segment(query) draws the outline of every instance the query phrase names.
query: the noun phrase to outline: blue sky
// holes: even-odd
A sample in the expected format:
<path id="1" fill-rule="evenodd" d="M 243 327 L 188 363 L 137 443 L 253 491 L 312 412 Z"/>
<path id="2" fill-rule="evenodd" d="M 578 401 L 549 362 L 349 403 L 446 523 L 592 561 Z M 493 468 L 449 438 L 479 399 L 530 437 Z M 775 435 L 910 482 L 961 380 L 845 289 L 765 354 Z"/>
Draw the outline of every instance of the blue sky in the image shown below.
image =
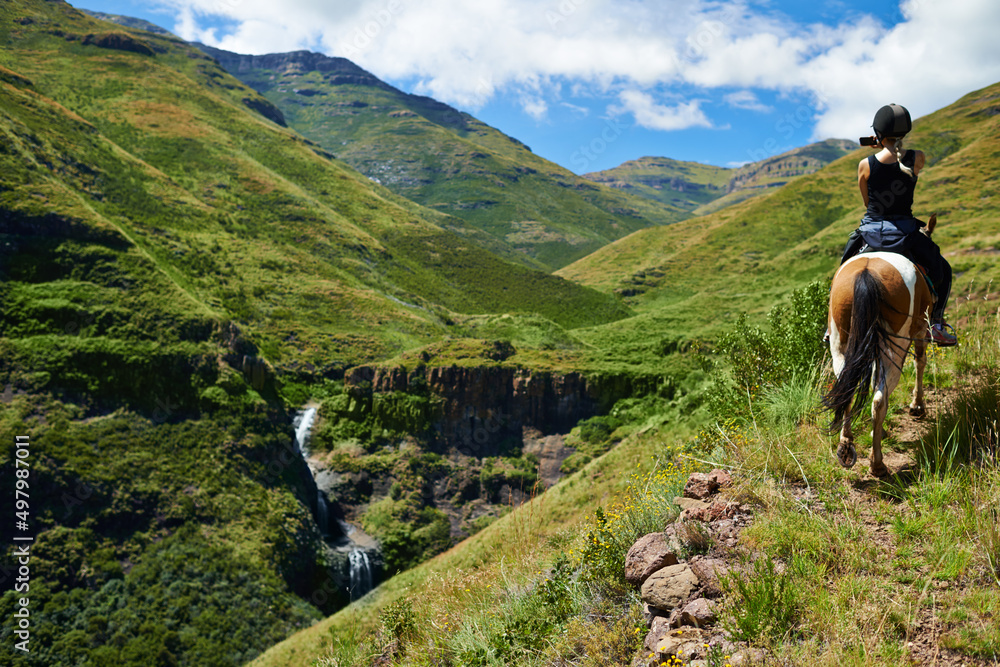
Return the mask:
<path id="1" fill-rule="evenodd" d="M 470 113 L 529 145 L 536 153 L 578 173 L 610 168 L 630 159 L 651 155 L 732 167 L 830 136 L 853 139 L 867 133 L 876 108 L 891 101 L 907 106 L 915 118 L 931 112 L 976 89 L 1000 81 L 1000 51 L 995 45 L 1000 23 L 1000 3 L 995 0 L 842 0 L 833 2 L 649 0 L 282 0 L 79 0 L 77 7 L 144 18 L 187 38 L 241 53 L 266 53 L 305 49 L 346 57 L 403 90 L 431 96 Z"/>

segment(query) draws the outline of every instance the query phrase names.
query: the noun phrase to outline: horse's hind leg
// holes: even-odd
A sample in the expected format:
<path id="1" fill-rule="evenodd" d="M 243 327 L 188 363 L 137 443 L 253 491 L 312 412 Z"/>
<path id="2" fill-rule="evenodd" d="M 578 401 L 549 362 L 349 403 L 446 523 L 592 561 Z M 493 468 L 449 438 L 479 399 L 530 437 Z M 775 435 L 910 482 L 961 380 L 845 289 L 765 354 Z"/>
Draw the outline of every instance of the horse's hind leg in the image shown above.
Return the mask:
<path id="1" fill-rule="evenodd" d="M 851 468 L 856 463 L 857 459 L 856 449 L 853 442 L 853 437 L 851 429 L 850 406 L 847 406 L 843 413 L 836 413 L 836 420 L 842 423 L 840 439 L 837 451 L 838 462 L 845 468 Z"/>
<path id="2" fill-rule="evenodd" d="M 916 417 L 923 417 L 926 413 L 926 407 L 923 392 L 923 375 L 926 364 L 926 351 L 927 343 L 925 339 L 921 338 L 914 341 L 913 345 L 916 374 L 916 379 L 911 402 L 909 409 L 909 415 Z"/>
<path id="3" fill-rule="evenodd" d="M 883 427 L 888 408 L 888 394 L 881 387 L 876 390 L 872 404 L 872 419 L 873 423 L 872 436 L 872 452 L 870 466 L 871 473 L 875 476 L 882 477 L 889 473 L 883 462 L 881 443 L 884 434 Z"/>
<path id="4" fill-rule="evenodd" d="M 876 368 L 876 376 L 877 380 L 872 403 L 872 452 L 870 466 L 871 473 L 879 478 L 890 473 L 883 462 L 881 443 L 884 436 L 884 423 L 888 410 L 888 398 L 898 383 L 901 373 L 901 367 L 895 363 L 894 355 L 890 352 L 887 357 L 880 359 Z M 901 355 L 901 359 L 905 358 L 905 349 Z M 882 372 L 883 368 L 887 369 L 883 376 Z"/>

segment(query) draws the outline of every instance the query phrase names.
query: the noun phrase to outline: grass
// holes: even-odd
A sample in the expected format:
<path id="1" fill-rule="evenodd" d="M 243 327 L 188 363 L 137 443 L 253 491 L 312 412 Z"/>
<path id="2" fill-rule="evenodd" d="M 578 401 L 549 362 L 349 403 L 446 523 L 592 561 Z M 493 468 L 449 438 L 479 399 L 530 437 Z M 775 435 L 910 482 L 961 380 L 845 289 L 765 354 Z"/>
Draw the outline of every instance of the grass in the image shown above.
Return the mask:
<path id="1" fill-rule="evenodd" d="M 594 651 L 623 656 L 636 646 L 637 603 L 622 593 L 613 569 L 632 536 L 669 518 L 669 484 L 653 499 L 629 486 L 633 469 L 646 481 L 651 457 L 686 439 L 707 410 L 703 391 L 721 354 L 699 355 L 744 311 L 762 312 L 809 280 L 829 273 L 843 234 L 859 212 L 849 182 L 853 156 L 771 194 L 714 215 L 619 242 L 566 273 L 588 288 L 500 259 L 483 250 L 530 242 L 544 264 L 581 236 L 602 244 L 606 215 L 584 232 L 548 223 L 482 228 L 399 198 L 243 104 L 266 101 L 194 50 L 170 37 L 141 35 L 156 56 L 83 43 L 102 27 L 64 4 L 11 0 L 0 9 L 0 203 L 3 280 L 0 284 L 0 430 L 46 443 L 46 459 L 38 461 L 38 548 L 40 660 L 55 664 L 90 655 L 118 664 L 182 661 L 222 664 L 250 660 L 272 642 L 338 606 L 319 602 L 318 592 L 338 590 L 309 514 L 302 469 L 287 463 L 288 402 L 310 397 L 317 378 L 339 379 L 350 366 L 396 358 L 400 364 L 497 365 L 555 373 L 584 372 L 609 414 L 577 430 L 593 459 L 546 493 L 489 524 L 472 539 L 391 580 L 376 594 L 270 650 L 260 664 L 315 659 L 335 636 L 357 647 L 364 627 L 377 632 L 370 647 L 412 663 L 441 654 L 487 663 L 508 660 L 542 663 L 558 654 L 593 662 Z M 830 463 L 829 445 L 807 411 L 809 375 L 774 366 L 761 381 L 731 385 L 753 389 L 742 421 L 701 443 L 700 459 L 731 462 L 748 481 L 741 490 L 767 521 L 750 537 L 781 560 L 804 593 L 791 642 L 770 638 L 779 654 L 893 663 L 901 638 L 918 638 L 927 618 L 939 620 L 947 650 L 995 660 L 997 567 L 995 444 L 995 333 L 961 325 L 964 348 L 932 357 L 929 381 L 937 390 L 966 387 L 952 421 L 943 420 L 927 443 L 920 474 L 897 484 L 873 484 Z M 917 203 L 943 212 L 940 239 L 960 276 L 956 318 L 991 309 L 989 282 L 995 273 L 995 184 L 989 177 L 997 136 L 988 88 L 920 123 L 912 138 L 936 149 Z M 518 169 L 516 143 L 488 131 L 476 139 L 491 150 L 498 180 L 526 182 L 526 198 L 539 196 L 540 184 Z M 380 424 L 426 428 L 432 404 L 388 394 L 378 399 Z M 423 473 L 374 510 L 370 521 L 389 532 L 422 507 L 407 504 Z M 445 548 L 442 517 L 432 512 L 397 542 L 418 543 L 420 558 Z M 530 471 L 510 460 L 496 460 L 486 479 L 529 478 Z M 460 186 L 441 192 L 441 209 L 474 212 Z M 413 457 L 382 456 L 355 462 L 405 473 Z M 571 209 L 585 215 L 597 205 L 582 186 Z M 441 109 L 424 108 L 430 122 L 447 123 Z M 466 152 L 454 174 L 480 160 Z M 781 331 L 809 332 L 786 318 Z M 316 387 L 332 401 L 343 388 Z M 537 626 L 528 609 L 547 608 Z M 347 458 L 359 450 L 334 443 Z M 851 493 L 871 490 L 859 505 Z"/>
<path id="2" fill-rule="evenodd" d="M 311 58 L 299 58 L 298 67 L 288 69 L 289 55 L 255 57 L 249 61 L 236 54 L 212 49 L 208 51 L 235 75 L 282 110 L 290 126 L 385 188 L 449 217 L 448 227 L 465 230 L 491 251 L 524 265 L 551 270 L 573 261 L 630 232 L 650 226 L 672 223 L 686 216 L 682 208 L 631 195 L 589 181 L 533 154 L 529 148 L 470 116 L 438 102 L 398 91 L 350 63 L 329 60 L 319 65 Z"/>
<path id="3" fill-rule="evenodd" d="M 963 345 L 937 371 L 944 376 L 968 371 L 970 383 L 958 391 L 957 401 L 939 412 L 921 442 L 913 446 L 915 469 L 872 484 L 859 471 L 839 471 L 831 459 L 829 439 L 808 418 L 791 434 L 785 422 L 755 422 L 753 432 L 738 432 L 728 442 L 742 469 L 743 492 L 763 507 L 746 533 L 747 548 L 767 554 L 729 584 L 729 625 L 785 661 L 825 664 L 892 665 L 906 660 L 929 661 L 937 651 L 947 651 L 955 659 L 990 665 L 1000 657 L 993 606 L 1000 584 L 996 569 L 998 540 L 994 513 L 1000 476 L 992 446 L 992 417 L 996 402 L 988 378 L 995 377 L 996 350 L 997 331 L 992 317 L 968 322 Z M 797 596 L 780 604 L 757 604 L 782 594 L 784 579 Z M 784 565 L 782 576 L 762 570 L 772 559 Z M 804 465 L 810 451 L 819 453 L 820 462 Z M 772 395 L 765 391 L 761 399 L 766 405 Z M 967 378 L 955 375 L 954 384 L 959 385 Z M 777 458 L 764 453 L 786 452 Z M 824 466 L 836 474 L 822 474 Z M 770 617 L 782 613 L 781 622 Z"/>

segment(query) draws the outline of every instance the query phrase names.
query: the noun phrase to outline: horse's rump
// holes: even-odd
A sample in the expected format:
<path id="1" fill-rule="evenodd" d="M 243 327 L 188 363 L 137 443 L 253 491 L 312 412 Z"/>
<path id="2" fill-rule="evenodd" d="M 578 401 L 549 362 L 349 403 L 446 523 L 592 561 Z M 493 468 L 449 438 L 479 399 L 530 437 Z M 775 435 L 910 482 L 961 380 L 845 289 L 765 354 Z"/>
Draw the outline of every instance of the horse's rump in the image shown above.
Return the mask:
<path id="1" fill-rule="evenodd" d="M 822 401 L 834 414 L 831 430 L 841 428 L 845 420 L 851 420 L 863 410 L 871 389 L 873 373 L 877 373 L 876 386 L 885 385 L 886 362 L 900 366 L 909 344 L 909 336 L 919 289 L 916 268 L 905 257 L 890 253 L 869 253 L 856 256 L 844 264 L 836 274 L 831 288 L 830 309 L 831 352 L 837 380 Z"/>

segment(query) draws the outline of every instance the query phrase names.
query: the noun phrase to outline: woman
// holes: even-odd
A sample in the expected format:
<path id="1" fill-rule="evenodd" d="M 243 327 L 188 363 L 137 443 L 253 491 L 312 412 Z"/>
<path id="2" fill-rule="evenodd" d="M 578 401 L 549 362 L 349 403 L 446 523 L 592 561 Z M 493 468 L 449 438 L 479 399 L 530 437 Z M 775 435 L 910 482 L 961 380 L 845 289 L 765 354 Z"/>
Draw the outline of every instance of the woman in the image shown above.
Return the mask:
<path id="1" fill-rule="evenodd" d="M 912 129 L 909 112 L 901 105 L 891 104 L 878 109 L 872 126 L 875 132 L 871 144 L 881 147 L 880 151 L 860 161 L 858 168 L 858 181 L 861 195 L 867 209 L 859 227 L 851 236 L 845 249 L 841 264 L 855 254 L 866 244 L 873 249 L 902 254 L 923 267 L 934 286 L 937 298 L 931 317 L 930 340 L 941 346 L 956 345 L 957 339 L 944 320 L 944 310 L 950 293 L 952 274 L 951 266 L 943 257 L 938 246 L 919 229 L 925 224 L 912 216 L 913 197 L 918 175 L 925 163 L 924 152 L 912 150 L 902 151 L 902 138 Z"/>

